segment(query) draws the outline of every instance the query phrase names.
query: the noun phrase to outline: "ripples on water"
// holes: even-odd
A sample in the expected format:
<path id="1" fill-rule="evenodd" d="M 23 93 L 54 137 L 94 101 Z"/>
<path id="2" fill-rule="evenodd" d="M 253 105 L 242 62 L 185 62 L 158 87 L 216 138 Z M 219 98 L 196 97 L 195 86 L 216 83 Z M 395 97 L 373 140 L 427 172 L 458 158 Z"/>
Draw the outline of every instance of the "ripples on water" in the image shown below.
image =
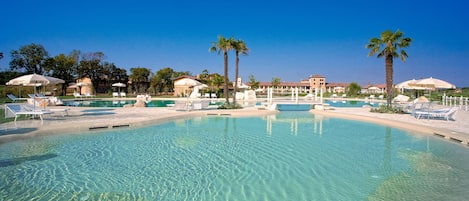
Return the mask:
<path id="1" fill-rule="evenodd" d="M 433 137 L 415 137 L 396 129 L 359 122 L 316 116 L 306 112 L 283 112 L 275 116 L 246 118 L 213 117 L 182 120 L 164 124 L 132 129 L 117 129 L 86 134 L 41 137 L 0 145 L 0 200 L 213 200 L 408 200 L 464 200 L 469 182 L 469 153 L 468 149 Z"/>

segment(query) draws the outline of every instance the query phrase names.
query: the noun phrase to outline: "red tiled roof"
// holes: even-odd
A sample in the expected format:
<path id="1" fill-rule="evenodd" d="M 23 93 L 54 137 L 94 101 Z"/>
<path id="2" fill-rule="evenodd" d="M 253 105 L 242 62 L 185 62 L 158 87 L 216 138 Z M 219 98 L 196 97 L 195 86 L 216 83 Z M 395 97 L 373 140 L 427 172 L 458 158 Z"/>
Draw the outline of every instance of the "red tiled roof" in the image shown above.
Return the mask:
<path id="1" fill-rule="evenodd" d="M 361 88 L 366 89 L 367 89 L 371 87 L 376 87 L 382 89 L 386 88 L 386 84 L 368 84 L 366 85 Z"/>
<path id="2" fill-rule="evenodd" d="M 350 84 L 351 83 L 326 83 L 326 87 L 348 87 Z"/>
<path id="3" fill-rule="evenodd" d="M 282 82 L 278 85 L 280 86 L 289 87 L 306 86 L 304 87 L 310 86 L 309 83 L 292 82 Z M 259 82 L 259 86 L 263 86 L 270 87 L 272 86 L 272 83 L 270 82 Z"/>
<path id="4" fill-rule="evenodd" d="M 316 75 L 311 75 L 310 78 L 324 78 L 326 77 L 319 74 L 314 74 Z"/>

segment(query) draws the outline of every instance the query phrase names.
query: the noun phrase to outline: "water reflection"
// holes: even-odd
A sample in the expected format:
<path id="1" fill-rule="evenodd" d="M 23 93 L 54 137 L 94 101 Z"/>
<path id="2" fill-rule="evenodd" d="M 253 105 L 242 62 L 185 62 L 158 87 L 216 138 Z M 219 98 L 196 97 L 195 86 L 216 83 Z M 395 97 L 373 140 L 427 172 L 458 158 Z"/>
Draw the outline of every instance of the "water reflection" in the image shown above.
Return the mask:
<path id="1" fill-rule="evenodd" d="M 307 111 L 303 112 L 295 111 L 291 112 L 285 111 L 286 112 L 281 112 L 275 115 L 270 115 L 265 117 L 266 123 L 266 131 L 270 137 L 273 131 L 273 124 L 275 123 L 286 124 L 290 124 L 290 131 L 292 135 L 298 135 L 299 129 L 299 124 L 311 124 L 313 127 L 313 133 L 321 136 L 323 131 L 323 121 L 325 117 L 321 115 L 314 115 Z M 299 132 L 304 132 L 303 130 Z"/>

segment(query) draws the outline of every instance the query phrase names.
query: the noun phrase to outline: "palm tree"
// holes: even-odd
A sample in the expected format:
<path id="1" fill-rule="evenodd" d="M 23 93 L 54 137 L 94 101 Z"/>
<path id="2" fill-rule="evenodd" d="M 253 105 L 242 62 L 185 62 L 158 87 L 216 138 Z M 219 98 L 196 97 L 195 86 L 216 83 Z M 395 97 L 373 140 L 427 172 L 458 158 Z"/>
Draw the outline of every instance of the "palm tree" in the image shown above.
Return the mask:
<path id="1" fill-rule="evenodd" d="M 234 92 L 235 94 L 233 98 L 233 105 L 237 106 L 236 105 L 236 96 L 238 80 L 239 70 L 238 66 L 239 64 L 239 56 L 240 52 L 242 55 L 247 55 L 247 54 L 249 50 L 246 44 L 243 40 L 236 40 L 234 41 L 233 42 L 233 49 L 235 50 L 236 56 L 236 60 L 235 75 L 235 79 Z"/>
<path id="2" fill-rule="evenodd" d="M 403 33 L 398 30 L 394 33 L 389 30 L 387 30 L 381 33 L 380 38 L 371 38 L 369 42 L 365 47 L 371 50 L 368 56 L 372 56 L 377 54 L 377 58 L 385 57 L 386 84 L 387 102 L 388 108 L 391 104 L 393 96 L 393 58 L 399 57 L 404 63 L 408 56 L 406 52 L 401 48 L 405 48 L 409 47 L 412 40 L 411 38 L 405 38 Z M 397 53 L 399 48 L 401 49 L 399 53 Z"/>
<path id="3" fill-rule="evenodd" d="M 229 104 L 228 81 L 228 51 L 232 50 L 233 48 L 233 43 L 234 39 L 232 37 L 230 38 L 226 38 L 221 35 L 218 36 L 218 41 L 214 42 L 212 42 L 212 47 L 208 49 L 211 52 L 218 52 L 219 55 L 221 51 L 222 53 L 223 51 L 224 59 L 224 95 L 226 100 L 226 104 L 230 105 Z"/>

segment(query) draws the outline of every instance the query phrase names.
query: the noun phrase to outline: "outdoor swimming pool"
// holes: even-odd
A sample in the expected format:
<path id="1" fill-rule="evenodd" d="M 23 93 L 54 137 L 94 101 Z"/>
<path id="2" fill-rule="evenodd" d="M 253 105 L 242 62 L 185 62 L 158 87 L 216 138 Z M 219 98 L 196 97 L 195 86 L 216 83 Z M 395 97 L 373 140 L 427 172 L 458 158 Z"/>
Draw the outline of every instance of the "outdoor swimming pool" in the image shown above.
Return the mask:
<path id="1" fill-rule="evenodd" d="M 135 104 L 137 100 L 76 100 L 72 101 L 63 101 L 66 106 L 87 107 L 122 107 L 127 104 Z M 167 104 L 172 104 L 176 103 L 172 100 L 153 100 L 147 103 L 146 102 L 146 107 L 167 107 Z"/>
<path id="2" fill-rule="evenodd" d="M 376 102 L 356 101 L 354 101 L 356 100 L 325 100 L 324 102 L 334 107 L 364 107 L 362 106 L 378 107 L 380 103 Z"/>
<path id="3" fill-rule="evenodd" d="M 215 116 L 194 118 L 137 128 L 112 129 L 81 134 L 46 136 L 0 144 L 0 199 L 5 200 L 179 200 L 393 200 L 466 200 L 469 183 L 469 148 L 430 136 L 411 135 L 401 130 L 368 123 L 312 115 L 308 112 L 282 112 L 276 115 L 263 117 L 236 118 Z"/>

